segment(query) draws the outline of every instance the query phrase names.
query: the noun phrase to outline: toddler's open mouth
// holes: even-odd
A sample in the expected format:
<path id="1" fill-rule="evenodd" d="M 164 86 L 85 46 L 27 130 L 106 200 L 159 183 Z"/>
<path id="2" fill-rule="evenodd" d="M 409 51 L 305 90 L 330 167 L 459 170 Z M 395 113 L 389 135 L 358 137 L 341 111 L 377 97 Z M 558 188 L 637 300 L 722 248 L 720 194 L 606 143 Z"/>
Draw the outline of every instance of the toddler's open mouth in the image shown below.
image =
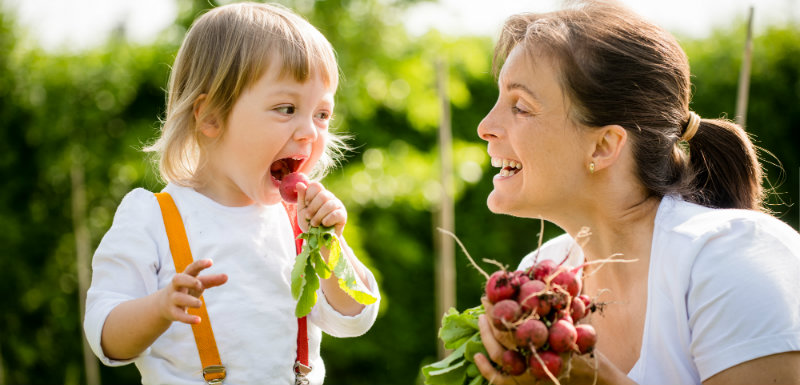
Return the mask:
<path id="1" fill-rule="evenodd" d="M 291 173 L 299 170 L 305 158 L 299 157 L 289 157 L 280 159 L 272 163 L 270 167 L 270 172 L 272 176 L 275 180 L 279 182 L 287 175 Z"/>

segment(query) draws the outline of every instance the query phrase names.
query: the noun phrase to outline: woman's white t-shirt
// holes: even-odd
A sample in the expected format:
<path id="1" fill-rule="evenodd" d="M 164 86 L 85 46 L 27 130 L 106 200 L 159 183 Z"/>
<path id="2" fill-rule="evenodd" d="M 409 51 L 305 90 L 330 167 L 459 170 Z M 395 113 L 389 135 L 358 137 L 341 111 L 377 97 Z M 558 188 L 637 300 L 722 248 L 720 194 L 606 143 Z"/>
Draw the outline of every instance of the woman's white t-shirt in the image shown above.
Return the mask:
<path id="1" fill-rule="evenodd" d="M 648 277 L 647 308 L 640 357 L 627 376 L 640 384 L 698 384 L 719 372 L 746 361 L 773 354 L 800 350 L 800 234 L 778 219 L 756 211 L 745 210 L 711 209 L 668 196 L 663 198 L 656 215 Z M 584 257 L 569 235 L 564 234 L 544 244 L 541 248 L 539 258 L 561 260 L 572 249 L 567 265 L 578 266 Z M 536 251 L 523 258 L 520 269 L 530 267 Z"/>
<path id="2" fill-rule="evenodd" d="M 294 384 L 293 365 L 296 357 L 297 319 L 294 315 L 295 301 L 290 292 L 290 274 L 296 254 L 291 224 L 283 205 L 234 207 L 223 206 L 190 188 L 169 184 L 165 189 L 173 198 L 180 212 L 194 260 L 210 258 L 215 264 L 200 274 L 226 273 L 229 279 L 224 285 L 206 290 L 203 295 L 222 362 L 227 368 L 226 384 Z M 102 329 L 106 318 L 113 308 L 123 302 L 148 295 L 168 285 L 176 273 L 158 202 L 152 192 L 137 188 L 126 195 L 117 210 L 112 226 L 103 238 L 94 255 L 92 284 L 88 292 L 84 327 L 90 346 L 103 363 L 114 366 L 134 362 L 142 375 L 143 384 L 204 384 L 198 352 L 190 325 L 176 322 L 141 355 L 130 361 L 114 361 L 104 355 L 100 343 Z M 378 301 L 368 306 L 357 316 L 344 316 L 330 307 L 320 289 L 317 304 L 308 316 L 309 360 L 313 369 L 309 377 L 311 384 L 322 384 L 326 372 L 319 350 L 323 331 L 335 337 L 353 337 L 365 333 L 375 321 L 380 300 L 374 276 L 365 268 L 368 275 L 367 284 Z M 353 252 L 342 242 L 346 252 Z"/>

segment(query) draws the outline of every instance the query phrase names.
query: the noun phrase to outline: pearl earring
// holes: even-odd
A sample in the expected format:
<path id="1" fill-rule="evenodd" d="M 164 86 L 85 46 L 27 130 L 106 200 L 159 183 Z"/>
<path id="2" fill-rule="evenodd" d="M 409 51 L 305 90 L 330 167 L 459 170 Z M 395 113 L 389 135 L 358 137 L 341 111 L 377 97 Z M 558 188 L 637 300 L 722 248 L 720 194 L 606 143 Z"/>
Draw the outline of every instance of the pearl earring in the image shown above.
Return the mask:
<path id="1" fill-rule="evenodd" d="M 594 162 L 590 162 L 589 167 L 589 169 L 590 173 L 594 173 L 595 169 L 595 164 Z"/>

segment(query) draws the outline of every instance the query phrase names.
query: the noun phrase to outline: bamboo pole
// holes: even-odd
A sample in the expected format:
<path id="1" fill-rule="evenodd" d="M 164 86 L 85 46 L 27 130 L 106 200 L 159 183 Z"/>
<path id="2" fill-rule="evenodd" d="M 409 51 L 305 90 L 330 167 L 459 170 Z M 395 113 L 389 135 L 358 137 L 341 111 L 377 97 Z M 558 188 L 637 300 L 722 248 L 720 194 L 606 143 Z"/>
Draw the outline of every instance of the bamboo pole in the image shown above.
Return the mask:
<path id="1" fill-rule="evenodd" d="M 752 56 L 752 28 L 754 11 L 754 7 L 750 5 L 747 26 L 746 39 L 744 49 L 742 63 L 739 76 L 736 107 L 736 123 L 740 126 L 744 128 L 746 123 L 750 76 Z"/>
<path id="2" fill-rule="evenodd" d="M 73 224 L 76 249 L 79 290 L 80 318 L 81 322 L 85 313 L 85 300 L 90 281 L 90 236 L 86 220 L 86 191 L 84 177 L 84 167 L 82 161 L 83 149 L 79 147 L 73 150 L 71 170 L 71 182 L 72 192 L 71 196 Z M 98 362 L 91 350 L 82 327 L 82 333 L 84 369 L 85 369 L 87 385 L 98 385 L 100 381 L 99 367 Z"/>
<path id="3" fill-rule="evenodd" d="M 447 88 L 448 69 L 446 63 L 441 59 L 436 59 L 437 89 L 440 102 L 439 147 L 440 165 L 441 199 L 438 212 L 438 226 L 454 234 L 454 208 L 452 196 L 453 181 L 452 176 L 452 142 L 450 104 Z M 441 318 L 449 308 L 455 307 L 455 270 L 454 259 L 455 249 L 454 240 L 442 232 L 434 230 L 434 237 L 437 246 L 436 283 L 436 305 L 437 323 L 441 323 Z M 444 358 L 449 353 L 440 340 L 437 349 L 439 359 Z M 437 324 L 437 329 L 442 325 Z"/>

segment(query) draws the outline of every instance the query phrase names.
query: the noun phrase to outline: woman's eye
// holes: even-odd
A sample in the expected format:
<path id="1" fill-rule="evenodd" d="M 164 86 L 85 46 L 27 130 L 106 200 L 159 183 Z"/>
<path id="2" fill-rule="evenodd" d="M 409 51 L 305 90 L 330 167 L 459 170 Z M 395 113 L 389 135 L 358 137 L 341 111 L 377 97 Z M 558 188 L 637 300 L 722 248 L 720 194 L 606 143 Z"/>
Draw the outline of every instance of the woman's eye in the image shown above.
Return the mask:
<path id="1" fill-rule="evenodd" d="M 280 106 L 275 109 L 277 112 L 288 115 L 294 114 L 295 110 L 295 107 L 293 106 Z"/>
<path id="2" fill-rule="evenodd" d="M 529 113 L 525 110 L 520 108 L 516 105 L 513 105 L 515 106 L 512 106 L 512 112 L 515 114 L 526 114 Z"/>

